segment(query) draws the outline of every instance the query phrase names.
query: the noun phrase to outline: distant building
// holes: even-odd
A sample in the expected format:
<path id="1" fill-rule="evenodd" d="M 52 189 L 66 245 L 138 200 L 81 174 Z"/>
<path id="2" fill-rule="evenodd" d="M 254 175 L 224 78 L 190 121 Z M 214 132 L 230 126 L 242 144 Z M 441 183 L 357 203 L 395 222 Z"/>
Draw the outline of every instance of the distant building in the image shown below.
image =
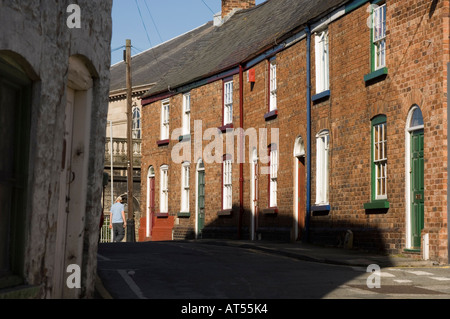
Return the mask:
<path id="1" fill-rule="evenodd" d="M 0 211 L 0 298 L 93 298 L 95 285 L 101 204 L 106 119 L 108 103 L 112 1 L 80 0 L 75 7 L 68 1 L 0 1 L 0 19 L 2 30 L 0 37 L 0 110 L 1 149 L 4 155 L 0 160 L 0 200 L 2 204 Z"/>
<path id="2" fill-rule="evenodd" d="M 188 51 L 189 59 L 173 65 L 142 98 L 142 199 L 141 240 L 163 240 L 193 238 L 223 238 L 305 240 L 322 244 L 357 248 L 386 253 L 402 254 L 448 262 L 448 182 L 447 83 L 449 55 L 449 1 L 345 1 L 269 0 L 256 7 L 253 1 L 232 2 L 223 0 L 223 11 L 231 12 L 215 18 L 214 30 L 192 46 L 197 49 Z"/>
<path id="3" fill-rule="evenodd" d="M 133 181 L 134 208 L 137 239 L 140 227 L 142 203 L 141 185 L 142 127 L 142 113 L 140 97 L 156 84 L 168 72 L 177 64 L 190 58 L 188 52 L 195 51 L 200 40 L 213 29 L 212 23 L 208 23 L 202 26 L 161 44 L 153 48 L 132 57 L 131 70 L 133 94 L 133 143 L 134 157 L 133 166 L 134 170 Z M 111 77 L 109 99 L 109 108 L 106 132 L 105 159 L 105 173 L 110 174 L 110 179 L 105 187 L 104 210 L 106 221 L 103 231 L 102 240 L 107 241 L 111 240 L 107 226 L 109 222 L 108 216 L 112 201 L 120 195 L 127 203 L 127 165 L 128 161 L 127 154 L 127 107 L 126 84 L 126 67 L 125 62 L 119 62 L 111 67 Z M 111 176 L 113 183 L 111 188 Z"/>

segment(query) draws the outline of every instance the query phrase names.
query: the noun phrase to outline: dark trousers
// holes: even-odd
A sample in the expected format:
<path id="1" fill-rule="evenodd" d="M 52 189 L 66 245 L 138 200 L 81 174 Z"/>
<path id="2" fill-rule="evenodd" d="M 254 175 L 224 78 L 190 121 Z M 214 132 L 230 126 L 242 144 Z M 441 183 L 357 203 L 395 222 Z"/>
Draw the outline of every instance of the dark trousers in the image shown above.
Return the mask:
<path id="1" fill-rule="evenodd" d="M 121 242 L 124 238 L 125 234 L 124 223 L 113 223 L 113 236 L 114 242 Z"/>

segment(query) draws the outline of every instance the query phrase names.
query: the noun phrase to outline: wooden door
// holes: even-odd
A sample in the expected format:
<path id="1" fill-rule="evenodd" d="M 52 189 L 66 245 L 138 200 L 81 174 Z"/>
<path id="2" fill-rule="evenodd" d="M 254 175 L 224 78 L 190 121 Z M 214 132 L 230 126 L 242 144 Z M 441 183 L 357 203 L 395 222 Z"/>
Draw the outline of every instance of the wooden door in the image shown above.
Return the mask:
<path id="1" fill-rule="evenodd" d="M 306 207 L 306 176 L 305 157 L 298 157 L 298 170 L 297 175 L 298 186 L 297 188 L 298 192 L 297 196 L 298 196 L 298 238 L 296 239 L 300 240 L 302 236 L 305 227 Z"/>
<path id="2" fill-rule="evenodd" d="M 411 196 L 412 200 L 411 207 L 411 230 L 412 248 L 420 248 L 421 244 L 421 233 L 424 227 L 424 130 L 420 130 L 412 133 L 411 138 Z"/>
<path id="3" fill-rule="evenodd" d="M 201 234 L 204 228 L 205 224 L 205 172 L 203 169 L 202 171 L 198 171 L 198 193 L 197 191 L 198 197 L 197 201 L 198 203 L 198 218 L 197 222 L 198 222 L 197 228 L 198 230 L 198 234 Z"/>

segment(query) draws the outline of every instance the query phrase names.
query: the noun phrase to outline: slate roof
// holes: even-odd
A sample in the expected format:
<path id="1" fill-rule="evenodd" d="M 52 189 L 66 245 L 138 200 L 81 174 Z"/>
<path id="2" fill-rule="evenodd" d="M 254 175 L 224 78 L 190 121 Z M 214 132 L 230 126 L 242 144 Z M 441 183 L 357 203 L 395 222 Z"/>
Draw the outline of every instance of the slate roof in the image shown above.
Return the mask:
<path id="1" fill-rule="evenodd" d="M 168 70 L 182 66 L 189 57 L 191 52 L 195 52 L 196 43 L 200 41 L 209 33 L 214 29 L 212 21 L 195 29 L 141 53 L 132 57 L 131 71 L 132 75 L 132 86 L 136 87 L 153 84 L 161 81 L 163 83 Z M 110 92 L 126 89 L 126 67 L 123 61 L 112 66 L 110 70 L 111 73 Z"/>
<path id="2" fill-rule="evenodd" d="M 348 1 L 349 0 L 269 0 L 253 8 L 239 11 L 219 27 L 214 27 L 211 22 L 192 33 L 182 36 L 155 49 L 160 57 L 159 63 L 152 58 L 151 50 L 144 57 L 132 59 L 136 70 L 133 76 L 133 85 L 147 80 L 147 84 L 153 81 L 155 85 L 142 97 L 145 98 L 166 92 L 170 89 L 174 89 L 233 68 L 253 58 L 278 44 L 303 28 L 306 24 L 323 17 Z M 117 66 L 112 77 L 119 71 Z M 113 81 L 111 87 L 117 86 Z M 160 72 L 154 73 L 159 68 Z M 165 57 L 164 52 L 169 53 Z"/>

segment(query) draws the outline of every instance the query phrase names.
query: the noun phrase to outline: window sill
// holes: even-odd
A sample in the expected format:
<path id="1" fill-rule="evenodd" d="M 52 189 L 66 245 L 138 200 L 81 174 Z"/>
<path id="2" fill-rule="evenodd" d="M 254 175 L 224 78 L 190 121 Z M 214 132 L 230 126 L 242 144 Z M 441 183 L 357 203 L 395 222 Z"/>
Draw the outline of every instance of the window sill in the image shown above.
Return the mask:
<path id="1" fill-rule="evenodd" d="M 406 248 L 405 247 L 404 252 L 409 253 L 421 253 L 421 249 L 419 248 Z"/>
<path id="2" fill-rule="evenodd" d="M 278 110 L 273 110 L 273 111 L 266 113 L 264 116 L 265 121 L 268 121 L 276 119 L 278 116 Z"/>
<path id="3" fill-rule="evenodd" d="M 386 200 L 378 200 L 369 203 L 365 203 L 364 205 L 364 209 L 367 210 L 371 211 L 372 210 L 385 210 L 390 208 L 390 203 Z"/>
<path id="4" fill-rule="evenodd" d="M 18 286 L 23 284 L 23 279 L 17 276 L 12 275 L 8 276 L 0 278 L 0 289 L 3 289 Z"/>
<path id="5" fill-rule="evenodd" d="M 228 129 L 229 130 L 235 129 L 234 128 L 233 124 L 229 124 L 225 125 L 221 127 L 217 128 L 222 132 L 220 133 L 227 133 Z"/>
<path id="6" fill-rule="evenodd" d="M 191 135 L 189 134 L 187 135 L 183 135 L 179 136 L 178 140 L 180 141 L 178 142 L 184 142 L 191 141 Z"/>
<path id="7" fill-rule="evenodd" d="M 0 299 L 37 299 L 39 294 L 40 288 L 39 286 L 32 286 L 20 285 L 22 286 L 18 286 L 7 289 L 0 290 Z"/>
<path id="8" fill-rule="evenodd" d="M 190 212 L 178 212 L 177 215 L 177 217 L 182 218 L 190 218 L 191 215 Z"/>
<path id="9" fill-rule="evenodd" d="M 313 102 L 318 102 L 324 100 L 329 99 L 331 95 L 331 91 L 329 90 L 327 90 L 313 96 L 312 99 Z"/>
<path id="10" fill-rule="evenodd" d="M 169 213 L 156 213 L 155 216 L 157 218 L 167 218 L 169 217 Z"/>
<path id="11" fill-rule="evenodd" d="M 165 146 L 169 144 L 170 142 L 170 140 L 168 139 L 164 140 L 157 141 L 157 143 L 158 147 L 163 146 Z"/>
<path id="12" fill-rule="evenodd" d="M 262 212 L 263 215 L 268 216 L 274 216 L 278 215 L 278 213 L 279 211 L 277 207 L 273 207 L 271 208 L 263 209 Z"/>
<path id="13" fill-rule="evenodd" d="M 231 216 L 233 211 L 233 209 L 225 209 L 227 210 L 222 210 L 217 212 L 217 215 L 220 216 Z"/>
<path id="14" fill-rule="evenodd" d="M 388 69 L 389 68 L 385 67 L 378 70 L 364 76 L 364 80 L 367 86 L 368 85 L 377 81 L 384 80 L 386 77 L 388 73 Z"/>

